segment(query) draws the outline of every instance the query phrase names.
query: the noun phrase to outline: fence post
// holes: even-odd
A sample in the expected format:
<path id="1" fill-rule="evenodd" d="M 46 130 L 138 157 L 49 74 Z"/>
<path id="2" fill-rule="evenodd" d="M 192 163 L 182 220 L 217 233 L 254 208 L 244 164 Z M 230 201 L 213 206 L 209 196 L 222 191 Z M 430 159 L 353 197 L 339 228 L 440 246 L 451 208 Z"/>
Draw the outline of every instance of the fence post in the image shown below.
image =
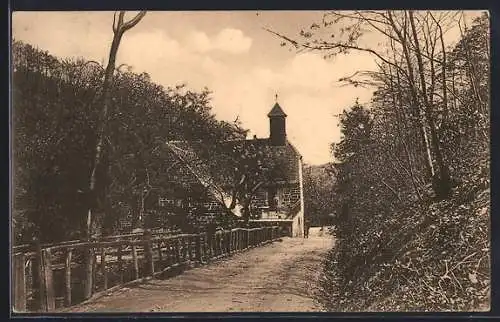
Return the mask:
<path id="1" fill-rule="evenodd" d="M 93 269 L 94 265 L 93 264 L 94 259 L 93 252 L 93 248 L 89 241 L 89 244 L 84 251 L 85 253 L 84 255 L 85 259 L 84 263 L 85 269 L 84 293 L 84 300 L 88 299 L 92 296 L 93 290 L 93 276 L 94 278 Z"/>
<path id="2" fill-rule="evenodd" d="M 158 241 L 158 256 L 159 258 L 158 259 L 160 264 L 163 260 L 162 257 L 162 241 Z"/>
<path id="3" fill-rule="evenodd" d="M 179 238 L 176 238 L 175 249 L 174 247 L 175 253 L 176 263 L 181 263 L 182 254 L 181 251 L 181 237 L 177 237 Z"/>
<path id="4" fill-rule="evenodd" d="M 218 244 L 218 237 L 217 233 L 214 233 L 212 236 L 212 257 L 215 258 L 218 256 L 218 250 L 217 252 Z"/>
<path id="5" fill-rule="evenodd" d="M 66 250 L 65 267 L 65 306 L 70 306 L 72 303 L 71 279 L 71 266 L 72 254 L 72 250 L 73 249 L 69 248 Z"/>
<path id="6" fill-rule="evenodd" d="M 13 269 L 13 297 L 13 309 L 17 312 L 26 312 L 26 285 L 25 262 L 25 257 L 24 252 L 13 257 L 14 262 Z"/>
<path id="7" fill-rule="evenodd" d="M 191 256 L 190 255 L 191 245 L 191 240 L 190 236 L 186 236 L 184 239 L 184 259 L 185 261 L 189 261 Z"/>
<path id="8" fill-rule="evenodd" d="M 132 246 L 132 253 L 134 269 L 134 280 L 140 279 L 139 278 L 139 270 L 137 253 L 137 249 L 135 244 L 133 245 Z"/>
<path id="9" fill-rule="evenodd" d="M 236 252 L 239 250 L 239 232 L 237 229 L 235 232 L 235 241 L 234 241 L 235 243 L 234 248 Z"/>
<path id="10" fill-rule="evenodd" d="M 97 260 L 97 248 L 92 247 L 92 274 L 93 272 L 92 279 L 92 294 L 94 294 L 97 288 L 97 269 L 98 265 Z"/>
<path id="11" fill-rule="evenodd" d="M 197 234 L 195 238 L 195 250 L 196 254 L 195 256 L 197 260 L 201 263 L 203 262 L 202 257 L 202 253 L 201 238 L 201 234 Z"/>
<path id="12" fill-rule="evenodd" d="M 193 236 L 189 236 L 186 238 L 187 242 L 187 255 L 188 253 L 187 259 L 190 261 L 194 260 L 193 259 L 192 251 L 194 250 L 192 248 Z"/>
<path id="13" fill-rule="evenodd" d="M 145 229 L 144 234 L 144 239 L 145 243 L 144 250 L 144 254 L 146 261 L 146 266 L 149 274 L 152 276 L 154 275 L 154 267 L 153 252 L 153 248 L 151 238 L 152 240 L 152 235 L 150 231 Z"/>
<path id="14" fill-rule="evenodd" d="M 118 255 L 117 253 L 118 267 L 120 280 L 120 284 L 122 284 L 124 283 L 123 266 L 122 254 L 123 250 L 123 246 L 121 243 L 118 247 Z"/>
<path id="15" fill-rule="evenodd" d="M 32 260 L 31 267 L 32 284 L 33 292 L 34 305 L 37 310 L 46 311 L 46 306 L 44 303 L 43 298 L 45 293 L 44 289 L 42 269 L 42 254 L 40 241 L 36 238 L 33 242 L 33 250 L 35 251 L 35 255 Z"/>
<path id="16" fill-rule="evenodd" d="M 43 280 L 45 287 L 45 295 L 46 311 L 49 312 L 55 310 L 55 299 L 54 292 L 53 277 L 53 273 L 51 265 L 51 254 L 50 247 L 42 251 L 43 267 L 44 267 L 43 274 L 44 275 Z"/>
<path id="17" fill-rule="evenodd" d="M 106 267 L 106 254 L 105 247 L 102 247 L 101 250 L 101 273 L 103 276 L 103 286 L 104 290 L 107 290 L 108 286 L 107 272 Z"/>
<path id="18" fill-rule="evenodd" d="M 224 232 L 222 231 L 220 231 L 218 237 L 218 244 L 219 256 L 222 256 L 224 253 Z"/>
<path id="19" fill-rule="evenodd" d="M 203 235 L 204 241 L 204 255 L 207 262 L 211 259 L 212 255 L 211 254 L 210 246 L 209 235 L 206 231 Z"/>
<path id="20" fill-rule="evenodd" d="M 189 248 L 190 240 L 189 236 L 184 236 L 182 240 L 183 240 L 183 259 L 185 262 L 189 261 Z"/>

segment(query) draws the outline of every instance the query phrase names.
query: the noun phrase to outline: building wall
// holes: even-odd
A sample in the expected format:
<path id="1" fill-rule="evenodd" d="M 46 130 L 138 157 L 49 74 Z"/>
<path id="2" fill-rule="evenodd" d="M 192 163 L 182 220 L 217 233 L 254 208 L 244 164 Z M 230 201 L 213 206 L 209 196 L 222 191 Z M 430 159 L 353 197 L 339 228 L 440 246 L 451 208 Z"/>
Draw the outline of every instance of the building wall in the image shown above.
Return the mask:
<path id="1" fill-rule="evenodd" d="M 277 196 L 279 200 L 280 206 L 283 208 L 288 208 L 292 206 L 300 200 L 300 183 L 291 183 L 293 184 L 288 184 L 277 187 Z M 265 207 L 269 207 L 269 187 L 263 187 L 258 190 L 255 195 L 252 201 L 252 207 L 257 208 Z"/>
<path id="2" fill-rule="evenodd" d="M 290 207 L 300 200 L 300 187 L 299 183 L 297 183 L 283 188 L 282 190 L 283 196 L 283 205 L 286 207 Z"/>
<path id="3" fill-rule="evenodd" d="M 304 203 L 303 181 L 303 165 L 302 158 L 299 158 L 298 162 L 299 176 L 299 196 L 301 203 L 301 209 L 296 218 L 297 221 L 296 230 L 297 237 L 304 237 L 304 210 L 305 212 Z"/>
<path id="4" fill-rule="evenodd" d="M 304 235 L 304 225 L 303 221 L 304 219 L 304 215 L 303 211 L 301 211 L 293 218 L 292 229 L 292 237 L 303 237 Z"/>
<path id="5" fill-rule="evenodd" d="M 280 205 L 282 207 L 282 211 L 286 211 L 300 200 L 300 209 L 296 215 L 292 218 L 291 229 L 292 237 L 304 237 L 304 204 L 303 181 L 303 174 L 302 169 L 303 165 L 301 157 L 296 160 L 296 164 L 298 171 L 298 182 L 286 184 L 278 187 L 277 198 L 281 198 Z M 269 207 L 268 196 L 268 187 L 262 187 L 256 194 L 252 203 L 252 207 Z"/>

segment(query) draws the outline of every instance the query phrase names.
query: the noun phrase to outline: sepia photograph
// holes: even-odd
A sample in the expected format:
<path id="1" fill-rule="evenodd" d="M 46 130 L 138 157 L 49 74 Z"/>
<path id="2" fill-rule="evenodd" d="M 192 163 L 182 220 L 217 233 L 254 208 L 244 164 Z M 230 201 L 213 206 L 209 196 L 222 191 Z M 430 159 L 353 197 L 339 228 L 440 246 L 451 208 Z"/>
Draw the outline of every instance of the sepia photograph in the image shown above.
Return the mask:
<path id="1" fill-rule="evenodd" d="M 37 315 L 100 313 L 287 312 L 490 312 L 491 305 L 490 144 L 490 16 L 487 10 L 360 10 L 326 11 L 247 10 L 243 11 L 14 11 L 11 16 L 10 105 L 10 292 L 11 314 L 29 313 Z"/>

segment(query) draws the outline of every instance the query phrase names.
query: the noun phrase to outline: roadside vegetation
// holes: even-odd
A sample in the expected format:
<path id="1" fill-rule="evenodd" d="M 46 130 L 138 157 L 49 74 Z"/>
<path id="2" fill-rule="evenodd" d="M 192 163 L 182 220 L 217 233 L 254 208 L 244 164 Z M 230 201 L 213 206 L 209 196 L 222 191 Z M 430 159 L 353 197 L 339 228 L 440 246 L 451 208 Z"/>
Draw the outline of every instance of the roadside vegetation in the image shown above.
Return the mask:
<path id="1" fill-rule="evenodd" d="M 362 105 L 357 102 L 341 113 L 339 125 L 343 136 L 340 142 L 331 146 L 334 156 L 334 191 L 330 196 L 336 217 L 334 231 L 337 241 L 325 262 L 322 286 L 322 302 L 329 311 L 469 311 L 489 309 L 490 289 L 490 185 L 489 147 L 490 93 L 489 17 L 486 12 L 467 24 L 462 12 L 398 11 L 361 11 L 357 12 L 328 12 L 322 22 L 315 22 L 295 39 L 271 30 L 288 46 L 323 53 L 326 59 L 334 59 L 338 55 L 361 51 L 371 53 L 378 63 L 378 70 L 360 72 L 340 80 L 353 86 L 368 86 L 375 89 L 371 103 Z M 385 41 L 384 49 L 364 47 L 361 38 L 371 33 L 378 33 Z M 459 38 L 453 42 L 446 41 L 449 30 L 459 31 Z"/>

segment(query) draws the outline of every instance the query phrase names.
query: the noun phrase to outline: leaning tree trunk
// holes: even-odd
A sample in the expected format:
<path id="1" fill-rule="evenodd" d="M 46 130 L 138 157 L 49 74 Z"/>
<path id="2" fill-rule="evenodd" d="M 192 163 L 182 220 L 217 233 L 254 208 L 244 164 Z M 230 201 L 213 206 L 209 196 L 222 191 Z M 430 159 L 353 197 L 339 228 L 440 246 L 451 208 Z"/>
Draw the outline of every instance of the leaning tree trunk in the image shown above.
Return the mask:
<path id="1" fill-rule="evenodd" d="M 426 128 L 422 119 L 422 115 L 418 97 L 417 87 L 415 84 L 415 75 L 410 54 L 410 47 L 408 39 L 406 16 L 405 12 L 405 22 L 403 27 L 401 27 L 403 31 L 397 26 L 393 19 L 390 11 L 387 11 L 388 19 L 393 31 L 395 32 L 401 44 L 403 52 L 403 56 L 406 62 L 408 70 L 408 80 L 412 104 L 412 117 L 416 119 L 416 123 L 418 127 L 421 139 L 425 148 L 426 156 L 426 167 L 428 172 L 431 177 L 434 177 L 435 173 L 432 157 L 431 149 Z"/>
<path id="2" fill-rule="evenodd" d="M 98 197 L 96 191 L 96 185 L 98 177 L 97 173 L 103 169 L 102 164 L 102 160 L 106 131 L 108 120 L 109 108 L 110 104 L 109 99 L 109 90 L 112 84 L 116 61 L 116 57 L 121 39 L 124 33 L 129 29 L 136 25 L 144 16 L 146 12 L 142 11 L 128 22 L 124 22 L 125 11 L 120 11 L 117 21 L 115 12 L 112 29 L 114 34 L 109 55 L 108 64 L 106 68 L 101 99 L 103 106 L 98 125 L 97 138 L 93 168 L 90 176 L 89 189 L 90 202 L 87 215 L 86 230 L 86 236 L 89 241 L 92 234 L 92 227 L 95 220 L 93 213 L 97 204 Z M 90 246 L 85 255 L 85 268 L 86 282 L 84 288 L 84 298 L 87 299 L 91 297 L 94 289 L 94 277 L 93 270 L 95 258 L 93 250 Z"/>
<path id="3" fill-rule="evenodd" d="M 97 180 L 97 174 L 101 167 L 102 156 L 104 148 L 104 137 L 106 133 L 110 102 L 109 101 L 109 90 L 112 84 L 116 61 L 116 57 L 121 39 L 124 33 L 129 29 L 135 26 L 144 16 L 146 12 L 142 11 L 128 22 L 124 22 L 125 11 L 120 11 L 117 22 L 116 20 L 116 12 L 113 21 L 113 38 L 110 50 L 109 57 L 103 84 L 101 101 L 103 106 L 98 125 L 97 136 L 97 140 L 94 158 L 93 166 L 90 177 L 89 188 L 90 203 L 88 209 L 86 225 L 86 237 L 90 239 L 92 232 L 92 225 L 95 219 L 93 213 L 97 204 L 96 186 Z"/>
<path id="4" fill-rule="evenodd" d="M 415 44 L 415 50 L 419 72 L 422 94 L 425 107 L 424 109 L 425 115 L 428 121 L 431 137 L 431 141 L 435 154 L 436 160 L 440 173 L 433 178 L 433 189 L 437 197 L 441 199 L 449 196 L 451 192 L 451 181 L 449 169 L 444 160 L 436 127 L 434 116 L 429 102 L 427 96 L 425 79 L 424 70 L 417 32 L 414 21 L 413 11 L 409 10 L 409 20 Z"/>

